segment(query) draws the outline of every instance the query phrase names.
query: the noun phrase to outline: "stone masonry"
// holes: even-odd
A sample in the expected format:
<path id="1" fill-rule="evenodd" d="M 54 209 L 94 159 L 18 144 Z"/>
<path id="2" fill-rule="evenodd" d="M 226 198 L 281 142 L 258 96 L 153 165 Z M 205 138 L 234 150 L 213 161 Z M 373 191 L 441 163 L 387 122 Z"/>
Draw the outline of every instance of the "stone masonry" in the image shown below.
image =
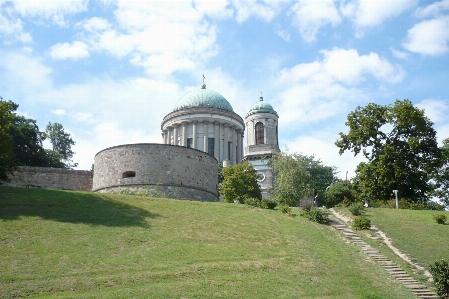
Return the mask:
<path id="1" fill-rule="evenodd" d="M 105 149 L 97 153 L 95 157 L 95 166 L 92 192 L 115 192 L 124 188 L 133 189 L 142 189 L 146 188 L 160 192 L 169 197 L 207 201 L 218 201 L 219 197 L 217 188 L 218 182 L 218 175 L 217 171 L 218 161 L 210 155 L 202 151 L 174 145 L 141 143 L 143 144 L 136 144 L 121 145 Z"/>
<path id="2" fill-rule="evenodd" d="M 11 182 L 2 182 L 4 186 L 23 187 L 27 187 L 51 189 L 63 190 L 92 191 L 93 175 L 92 171 L 79 170 L 63 169 L 56 168 L 36 167 L 21 166 L 18 170 L 13 172 L 13 176 L 10 176 Z"/>

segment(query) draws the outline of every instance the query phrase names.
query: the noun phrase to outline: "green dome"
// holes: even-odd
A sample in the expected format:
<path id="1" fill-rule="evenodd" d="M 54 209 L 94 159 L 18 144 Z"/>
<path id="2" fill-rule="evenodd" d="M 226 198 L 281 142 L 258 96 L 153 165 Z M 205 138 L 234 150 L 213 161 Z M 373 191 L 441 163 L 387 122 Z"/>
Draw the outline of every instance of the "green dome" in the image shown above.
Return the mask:
<path id="1" fill-rule="evenodd" d="M 277 112 L 275 111 L 271 105 L 264 101 L 263 102 L 263 98 L 261 97 L 259 102 L 258 102 L 252 106 L 251 110 L 247 113 L 247 117 L 253 114 L 260 113 L 270 113 L 275 115 L 278 116 Z"/>
<path id="2" fill-rule="evenodd" d="M 192 108 L 201 107 L 207 107 L 220 109 L 227 110 L 233 112 L 233 109 L 229 102 L 220 94 L 212 90 L 208 90 L 204 88 L 192 91 L 180 98 L 175 106 L 173 111 L 175 111 Z"/>

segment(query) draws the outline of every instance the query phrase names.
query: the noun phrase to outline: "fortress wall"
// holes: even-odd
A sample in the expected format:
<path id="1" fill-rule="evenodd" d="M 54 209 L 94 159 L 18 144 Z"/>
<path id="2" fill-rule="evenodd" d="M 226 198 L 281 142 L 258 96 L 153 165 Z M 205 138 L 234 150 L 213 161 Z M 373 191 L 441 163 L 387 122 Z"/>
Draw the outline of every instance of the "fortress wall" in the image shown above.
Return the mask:
<path id="1" fill-rule="evenodd" d="M 201 151 L 180 146 L 161 144 L 128 144 L 105 149 L 95 155 L 95 166 L 92 190 L 98 192 L 115 192 L 124 188 L 131 189 L 149 189 L 160 192 L 169 197 L 208 201 L 219 201 L 217 186 L 218 182 L 217 159 Z"/>
<path id="2" fill-rule="evenodd" d="M 62 169 L 58 168 L 36 167 L 21 166 L 18 170 L 13 173 L 14 175 L 10 177 L 11 183 L 3 182 L 3 185 L 17 187 L 29 187 L 49 189 L 65 190 L 92 191 L 93 175 L 92 171 L 78 170 Z"/>

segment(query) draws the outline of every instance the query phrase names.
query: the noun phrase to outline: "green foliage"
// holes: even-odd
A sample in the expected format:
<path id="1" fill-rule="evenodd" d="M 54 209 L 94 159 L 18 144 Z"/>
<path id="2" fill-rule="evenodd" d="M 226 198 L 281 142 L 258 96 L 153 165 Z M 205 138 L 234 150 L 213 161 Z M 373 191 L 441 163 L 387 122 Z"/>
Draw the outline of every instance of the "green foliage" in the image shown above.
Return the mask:
<path id="1" fill-rule="evenodd" d="M 324 193 L 324 205 L 327 207 L 332 207 L 337 205 L 346 200 L 345 205 L 356 201 L 356 193 L 353 183 L 341 180 L 328 187 Z"/>
<path id="2" fill-rule="evenodd" d="M 49 138 L 52 145 L 52 150 L 55 155 L 59 155 L 59 160 L 64 164 L 64 168 L 72 168 L 77 166 L 77 163 L 73 163 L 72 158 L 75 153 L 70 149 L 76 143 L 72 139 L 70 134 L 64 131 L 63 125 L 56 123 L 52 124 L 50 121 L 46 127 L 45 135 Z"/>
<path id="3" fill-rule="evenodd" d="M 10 175 L 15 168 L 15 164 L 13 162 L 14 153 L 13 150 L 13 139 L 10 133 L 11 127 L 13 126 L 13 122 L 14 116 L 13 112 L 17 109 L 18 105 L 10 101 L 0 101 L 0 185 L 2 181 L 8 181 L 9 173 Z"/>
<path id="4" fill-rule="evenodd" d="M 365 212 L 365 208 L 363 204 L 364 203 L 358 202 L 356 203 L 352 203 L 348 208 L 352 215 L 357 216 L 363 215 Z"/>
<path id="5" fill-rule="evenodd" d="M 222 169 L 223 181 L 220 186 L 220 192 L 223 196 L 223 201 L 231 203 L 238 199 L 240 203 L 245 203 L 246 198 L 256 198 L 260 200 L 262 197 L 260 188 L 257 182 L 257 172 L 249 162 L 245 161 L 244 163 L 226 167 Z"/>
<path id="6" fill-rule="evenodd" d="M 315 156 L 306 156 L 296 153 L 292 154 L 281 152 L 273 155 L 268 164 L 272 167 L 274 175 L 276 179 L 275 187 L 272 191 L 272 197 L 280 203 L 292 206 L 297 206 L 303 197 L 312 195 L 313 189 L 317 190 L 319 194 L 323 194 L 324 190 L 334 181 L 336 171 L 334 167 L 330 167 L 324 166 L 320 160 L 315 160 Z"/>
<path id="7" fill-rule="evenodd" d="M 277 205 L 277 202 L 274 200 L 267 198 L 262 198 L 261 202 L 260 203 L 260 207 L 264 209 L 275 209 Z"/>
<path id="8" fill-rule="evenodd" d="M 358 216 L 356 217 L 355 217 L 352 223 L 352 227 L 356 230 L 363 230 L 368 229 L 371 227 L 371 223 L 370 219 L 365 216 Z"/>
<path id="9" fill-rule="evenodd" d="M 438 215 L 433 215 L 434 220 L 435 218 L 436 223 L 445 225 L 447 219 L 446 215 L 442 214 L 436 214 Z"/>
<path id="10" fill-rule="evenodd" d="M 411 202 L 403 198 L 401 198 L 398 202 L 398 208 L 400 209 L 419 210 L 427 210 L 429 209 L 427 204 Z M 384 201 L 380 206 L 380 207 L 387 208 L 395 209 L 396 207 L 396 201 L 394 200 L 387 200 L 389 201 Z"/>
<path id="11" fill-rule="evenodd" d="M 438 198 L 441 202 L 443 206 L 449 208 L 449 138 L 443 139 L 443 146 L 440 148 L 442 156 L 441 166 L 437 168 L 434 174 L 433 178 L 435 183 L 433 195 Z"/>
<path id="12" fill-rule="evenodd" d="M 279 206 L 279 210 L 283 213 L 285 214 L 289 214 L 291 213 L 291 209 L 288 205 L 284 204 L 280 204 Z"/>
<path id="13" fill-rule="evenodd" d="M 299 204 L 299 207 L 303 210 L 309 211 L 313 206 L 314 208 L 313 198 L 314 197 L 306 197 L 302 198 Z"/>
<path id="14" fill-rule="evenodd" d="M 441 160 L 441 153 L 437 145 L 436 132 L 432 127 L 433 123 L 424 115 L 424 110 L 417 109 L 409 100 L 397 101 L 393 105 L 383 106 L 372 103 L 364 107 L 359 107 L 348 115 L 346 124 L 349 128 L 348 134 L 340 133 L 340 138 L 335 143 L 339 148 L 340 155 L 347 150 L 352 151 L 356 155 L 361 153 L 368 159 L 368 163 L 360 163 L 356 170 L 357 178 L 362 198 L 389 200 L 392 190 L 399 190 L 400 196 L 414 202 L 419 202 L 428 197 L 432 187 L 430 183 L 431 175 L 440 164 Z"/>
<path id="15" fill-rule="evenodd" d="M 449 298 L 449 262 L 446 261 L 442 259 L 443 260 L 436 261 L 432 264 L 430 265 L 429 270 L 429 271 L 432 275 L 434 283 L 436 288 L 436 292 L 440 299 L 445 299 Z"/>
<path id="16" fill-rule="evenodd" d="M 320 209 L 315 207 L 312 207 L 308 210 L 302 210 L 304 211 L 300 214 L 303 216 L 312 221 L 322 224 L 326 224 L 329 222 L 328 215 L 329 217 L 329 213 L 328 211 L 324 209 Z"/>
<path id="17" fill-rule="evenodd" d="M 261 200 L 256 198 L 252 198 L 252 197 L 250 198 L 246 198 L 245 200 L 245 204 L 255 207 L 261 207 Z"/>

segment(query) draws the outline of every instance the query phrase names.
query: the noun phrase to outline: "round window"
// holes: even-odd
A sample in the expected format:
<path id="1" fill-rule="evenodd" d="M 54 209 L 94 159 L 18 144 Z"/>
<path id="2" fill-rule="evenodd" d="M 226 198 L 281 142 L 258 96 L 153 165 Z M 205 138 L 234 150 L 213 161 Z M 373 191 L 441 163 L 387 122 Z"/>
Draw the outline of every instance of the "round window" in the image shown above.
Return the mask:
<path id="1" fill-rule="evenodd" d="M 262 173 L 260 172 L 256 175 L 258 175 L 257 180 L 259 182 L 261 182 L 265 180 L 265 175 Z"/>

